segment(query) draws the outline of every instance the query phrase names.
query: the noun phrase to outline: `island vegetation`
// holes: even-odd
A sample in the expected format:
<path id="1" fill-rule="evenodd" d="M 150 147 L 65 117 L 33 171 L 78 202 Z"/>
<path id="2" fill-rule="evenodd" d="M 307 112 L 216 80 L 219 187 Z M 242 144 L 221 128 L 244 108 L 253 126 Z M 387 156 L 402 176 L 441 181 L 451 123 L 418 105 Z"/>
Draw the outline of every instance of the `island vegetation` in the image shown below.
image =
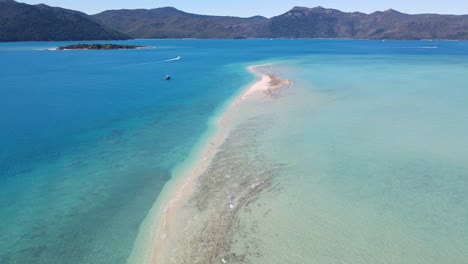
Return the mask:
<path id="1" fill-rule="evenodd" d="M 56 49 L 59 50 L 107 50 L 126 49 L 133 49 L 144 48 L 144 46 L 132 45 L 127 45 L 107 44 L 73 44 L 75 45 L 60 46 Z"/>

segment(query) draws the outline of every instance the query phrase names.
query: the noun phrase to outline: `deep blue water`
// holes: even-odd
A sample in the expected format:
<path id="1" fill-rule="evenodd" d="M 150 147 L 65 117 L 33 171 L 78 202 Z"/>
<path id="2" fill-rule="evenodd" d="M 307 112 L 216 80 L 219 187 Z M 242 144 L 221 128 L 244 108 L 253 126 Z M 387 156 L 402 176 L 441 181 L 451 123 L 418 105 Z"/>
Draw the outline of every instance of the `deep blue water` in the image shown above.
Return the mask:
<path id="1" fill-rule="evenodd" d="M 136 40 L 113 43 L 148 45 L 157 48 L 138 50 L 85 51 L 49 51 L 44 49 L 74 42 L 32 42 L 0 44 L 0 193 L 0 263 L 124 263 L 131 250 L 140 224 L 157 198 L 160 190 L 171 176 L 171 169 L 184 160 L 207 128 L 207 121 L 223 103 L 254 79 L 243 67 L 252 63 L 289 59 L 312 58 L 317 55 L 333 64 L 338 57 L 368 58 L 383 58 L 390 61 L 413 56 L 421 61 L 454 58 L 462 61 L 468 57 L 468 42 L 312 40 L 257 40 Z M 171 74 L 173 81 L 161 81 L 164 74 Z M 180 61 L 161 62 L 181 55 Z"/>

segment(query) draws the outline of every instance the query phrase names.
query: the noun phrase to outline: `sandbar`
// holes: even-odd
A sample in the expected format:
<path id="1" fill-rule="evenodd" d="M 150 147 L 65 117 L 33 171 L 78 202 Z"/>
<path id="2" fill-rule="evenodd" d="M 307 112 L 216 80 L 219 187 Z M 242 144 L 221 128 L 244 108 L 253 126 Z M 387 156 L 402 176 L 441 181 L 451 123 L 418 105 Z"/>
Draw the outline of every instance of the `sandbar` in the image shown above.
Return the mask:
<path id="1" fill-rule="evenodd" d="M 216 122 L 216 131 L 214 135 L 202 149 L 192 167 L 178 177 L 180 179 L 169 194 L 168 203 L 161 208 L 158 215 L 162 216 L 154 220 L 159 222 L 151 225 L 157 229 L 151 231 L 154 235 L 149 242 L 152 245 L 144 245 L 152 248 L 145 252 L 145 256 L 139 256 L 138 259 L 146 262 L 144 263 L 170 263 L 170 258 L 169 253 L 172 246 L 171 242 L 177 241 L 177 236 L 184 236 L 179 232 L 180 228 L 176 224 L 180 210 L 193 193 L 196 187 L 197 177 L 203 174 L 210 165 L 219 147 L 224 142 L 232 128 L 231 125 L 237 109 L 243 103 L 249 100 L 254 100 L 273 96 L 282 89 L 287 87 L 292 84 L 290 80 L 280 77 L 272 73 L 265 73 L 265 65 L 247 67 L 249 71 L 256 76 L 256 80 L 229 103 L 225 110 Z"/>

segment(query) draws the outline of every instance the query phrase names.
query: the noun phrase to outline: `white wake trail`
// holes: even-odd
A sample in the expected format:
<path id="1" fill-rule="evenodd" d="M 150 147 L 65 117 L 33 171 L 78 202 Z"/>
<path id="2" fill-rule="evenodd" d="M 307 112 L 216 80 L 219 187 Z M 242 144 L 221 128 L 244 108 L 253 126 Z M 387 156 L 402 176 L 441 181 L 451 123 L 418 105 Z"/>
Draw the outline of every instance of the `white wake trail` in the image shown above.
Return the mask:
<path id="1" fill-rule="evenodd" d="M 166 60 L 160 61 L 161 62 L 166 62 L 180 60 L 181 58 L 179 55 L 178 57 Z"/>
<path id="2" fill-rule="evenodd" d="M 171 59 L 169 59 L 160 61 L 156 61 L 141 63 L 130 65 L 133 66 L 146 65 L 151 64 L 162 63 L 174 61 L 180 60 L 182 58 L 179 56 Z"/>

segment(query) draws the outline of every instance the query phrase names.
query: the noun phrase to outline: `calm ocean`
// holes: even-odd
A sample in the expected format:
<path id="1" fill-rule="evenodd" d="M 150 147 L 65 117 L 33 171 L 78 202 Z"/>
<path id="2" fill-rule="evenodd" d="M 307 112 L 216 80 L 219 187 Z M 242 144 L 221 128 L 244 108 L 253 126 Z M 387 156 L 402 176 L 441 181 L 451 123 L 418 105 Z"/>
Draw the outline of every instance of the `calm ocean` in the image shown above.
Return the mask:
<path id="1" fill-rule="evenodd" d="M 273 190 L 261 194 L 239 214 L 239 225 L 233 234 L 235 244 L 228 249 L 244 255 L 247 263 L 468 263 L 468 165 L 468 42 L 313 40 L 132 40 L 112 43 L 155 46 L 151 49 L 96 51 L 51 51 L 46 49 L 72 42 L 40 42 L 0 43 L 0 263 L 125 263 L 132 251 L 141 225 L 165 184 L 172 176 L 171 171 L 186 159 L 209 127 L 209 121 L 229 99 L 255 79 L 244 66 L 265 63 L 273 63 L 272 71 L 295 82 L 278 98 L 262 105 L 248 106 L 245 110 L 246 121 L 233 133 L 231 142 L 243 137 L 243 133 L 254 133 L 256 140 L 253 144 L 262 164 L 281 164 L 281 168 L 272 179 Z M 232 154 L 229 144 L 224 147 L 227 156 Z M 171 81 L 161 80 L 167 73 L 173 77 Z M 181 55 L 181 60 L 166 61 Z"/>

